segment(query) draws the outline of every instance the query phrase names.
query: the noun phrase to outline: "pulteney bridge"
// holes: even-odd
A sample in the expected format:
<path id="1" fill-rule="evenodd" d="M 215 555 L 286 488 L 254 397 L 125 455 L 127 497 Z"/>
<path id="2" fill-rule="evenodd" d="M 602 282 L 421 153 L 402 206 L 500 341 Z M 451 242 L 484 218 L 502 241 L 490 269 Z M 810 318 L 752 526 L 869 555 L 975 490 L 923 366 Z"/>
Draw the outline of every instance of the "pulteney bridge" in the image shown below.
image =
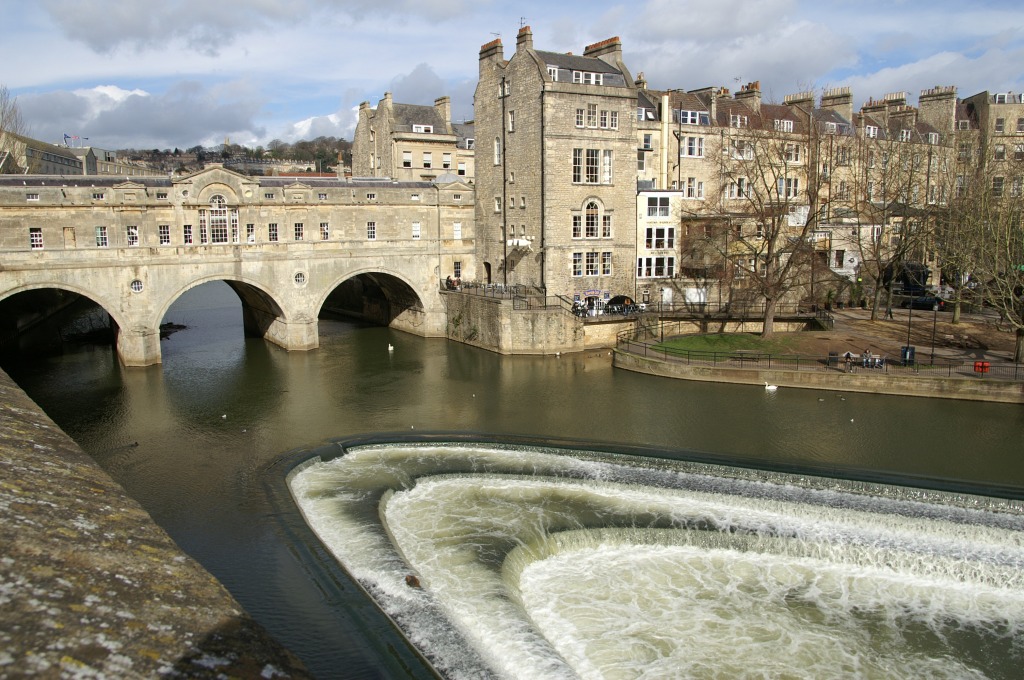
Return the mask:
<path id="1" fill-rule="evenodd" d="M 183 178 L 125 178 L 94 176 L 0 176 L 0 300 L 21 292 L 39 289 L 68 290 L 91 299 L 106 311 L 116 325 L 117 351 L 126 366 L 145 366 L 161 362 L 159 327 L 169 306 L 187 290 L 210 281 L 224 281 L 236 291 L 242 303 L 246 333 L 259 335 L 288 350 L 308 350 L 318 347 L 318 316 L 329 296 L 368 319 L 423 336 L 445 336 L 446 317 L 438 282 L 448 276 L 474 277 L 474 199 L 472 186 L 457 181 L 425 183 L 284 177 L 249 177 L 215 166 Z"/>

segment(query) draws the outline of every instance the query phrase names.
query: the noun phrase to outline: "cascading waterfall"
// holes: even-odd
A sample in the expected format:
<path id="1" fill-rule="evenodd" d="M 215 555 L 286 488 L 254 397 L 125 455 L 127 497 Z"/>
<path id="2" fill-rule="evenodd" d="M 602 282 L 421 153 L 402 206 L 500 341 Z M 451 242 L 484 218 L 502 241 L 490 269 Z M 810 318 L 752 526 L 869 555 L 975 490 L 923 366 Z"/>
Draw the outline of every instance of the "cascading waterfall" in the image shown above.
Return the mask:
<path id="1" fill-rule="evenodd" d="M 693 677 L 819 677 L 823 676 L 902 677 L 1014 677 L 1024 659 L 1024 515 L 1018 502 L 823 478 L 589 452 L 495 445 L 359 445 L 332 460 L 313 460 L 291 474 L 290 489 L 310 526 L 341 563 L 399 625 L 411 641 L 448 677 L 568 678 Z M 407 585 L 413 574 L 422 588 Z"/>

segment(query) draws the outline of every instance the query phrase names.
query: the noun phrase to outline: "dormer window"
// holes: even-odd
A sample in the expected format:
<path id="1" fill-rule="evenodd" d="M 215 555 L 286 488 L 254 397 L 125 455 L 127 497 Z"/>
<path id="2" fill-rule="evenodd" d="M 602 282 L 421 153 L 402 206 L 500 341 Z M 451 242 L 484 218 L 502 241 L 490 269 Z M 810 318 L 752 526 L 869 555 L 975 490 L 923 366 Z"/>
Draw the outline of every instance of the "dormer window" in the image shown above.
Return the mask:
<path id="1" fill-rule="evenodd" d="M 739 128 L 744 128 L 748 126 L 748 117 L 744 115 L 730 115 L 730 127 Z"/>
<path id="2" fill-rule="evenodd" d="M 673 110 L 673 116 L 679 124 L 706 125 L 710 125 L 710 118 L 708 112 L 684 110 Z"/>
<path id="3" fill-rule="evenodd" d="M 912 140 L 911 139 L 912 133 L 910 129 L 901 129 L 900 134 L 900 140 L 904 142 L 908 142 Z"/>
<path id="4" fill-rule="evenodd" d="M 1007 103 L 1008 99 L 1008 95 L 1005 93 L 1000 93 L 995 95 L 995 103 L 999 104 L 1003 104 Z"/>
<path id="5" fill-rule="evenodd" d="M 553 81 L 558 81 L 558 67 L 548 65 L 547 70 L 548 74 Z"/>
<path id="6" fill-rule="evenodd" d="M 782 132 L 793 132 L 794 125 L 792 120 L 780 119 L 774 119 L 774 127 L 775 131 Z"/>
<path id="7" fill-rule="evenodd" d="M 872 139 L 877 138 L 878 132 L 878 126 L 869 125 L 865 127 L 865 133 L 867 137 Z"/>
<path id="8" fill-rule="evenodd" d="M 421 125 L 413 124 L 413 133 L 433 133 L 433 125 Z"/>
<path id="9" fill-rule="evenodd" d="M 475 140 L 472 138 L 467 138 L 466 141 L 466 150 L 470 150 L 474 149 L 475 145 Z"/>
<path id="10" fill-rule="evenodd" d="M 939 142 L 939 134 L 932 132 L 927 134 L 927 140 L 928 144 L 933 145 L 937 145 Z"/>
<path id="11" fill-rule="evenodd" d="M 575 83 L 591 85 L 603 85 L 603 74 L 583 71 L 573 71 L 573 82 Z"/>
<path id="12" fill-rule="evenodd" d="M 969 121 L 965 120 L 962 120 L 958 121 L 958 129 L 961 130 L 968 130 L 969 128 Z"/>
<path id="13" fill-rule="evenodd" d="M 837 124 L 833 122 L 827 122 L 825 126 L 825 130 L 826 134 L 836 134 L 837 130 Z"/>

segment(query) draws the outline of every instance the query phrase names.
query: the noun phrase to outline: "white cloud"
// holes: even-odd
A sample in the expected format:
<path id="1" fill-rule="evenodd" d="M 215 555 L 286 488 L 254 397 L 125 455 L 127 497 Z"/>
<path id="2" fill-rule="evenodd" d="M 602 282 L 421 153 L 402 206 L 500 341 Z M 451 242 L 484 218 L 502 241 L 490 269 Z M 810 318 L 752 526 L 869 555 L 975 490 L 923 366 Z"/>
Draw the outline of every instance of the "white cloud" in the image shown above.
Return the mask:
<path id="1" fill-rule="evenodd" d="M 210 55 L 216 55 L 225 43 L 230 43 L 245 34 L 299 22 L 312 11 L 309 0 L 291 0 L 287 2 L 240 0 L 168 0 L 161 2 L 126 2 L 115 0 L 43 0 L 42 6 L 69 39 L 86 44 L 97 53 L 110 53 L 125 45 L 139 50 L 159 49 L 170 41 L 181 40 L 191 49 Z"/>
<path id="2" fill-rule="evenodd" d="M 212 0 L 167 0 L 157 3 L 117 0 L 1 0 L 7 53 L 34 55 L 4 75 L 38 137 L 53 140 L 65 133 L 87 135 L 97 146 L 159 148 L 232 140 L 255 145 L 276 137 L 293 141 L 307 134 L 349 136 L 359 101 L 375 103 L 389 89 L 400 102 L 428 104 L 445 93 L 451 97 L 453 120 L 471 119 L 479 47 L 500 33 L 510 57 L 521 20 L 532 27 L 536 49 L 580 53 L 587 44 L 617 35 L 622 38 L 626 64 L 634 75 L 643 70 L 651 87 L 692 89 L 712 85 L 729 87 L 759 79 L 767 100 L 813 86 L 852 85 L 856 101 L 897 89 L 911 92 L 938 84 L 956 84 L 963 95 L 983 90 L 1024 89 L 1019 66 L 1024 49 L 1024 11 L 1016 1 L 967 3 L 936 0 L 923 9 L 920 2 L 813 0 L 644 0 L 629 5 L 618 0 L 499 3 L 489 0 Z"/>
<path id="3" fill-rule="evenodd" d="M 265 129 L 255 121 L 263 102 L 243 82 L 213 90 L 197 82 L 184 81 L 173 85 L 164 93 L 155 95 L 139 90 L 129 91 L 113 86 L 101 86 L 94 89 L 20 96 L 19 103 L 25 118 L 32 121 L 33 133 L 45 140 L 60 139 L 65 132 L 89 138 L 93 144 L 102 148 L 164 148 L 192 146 L 196 143 L 213 143 L 223 141 L 223 137 L 241 135 L 260 137 L 265 134 Z"/>
<path id="4" fill-rule="evenodd" d="M 732 42 L 738 36 L 765 35 L 784 29 L 792 20 L 791 15 L 796 6 L 795 0 L 759 0 L 755 2 L 743 0 L 648 0 L 636 15 L 635 25 L 629 28 L 637 37 L 647 41 L 672 44 L 691 43 L 712 45 Z"/>

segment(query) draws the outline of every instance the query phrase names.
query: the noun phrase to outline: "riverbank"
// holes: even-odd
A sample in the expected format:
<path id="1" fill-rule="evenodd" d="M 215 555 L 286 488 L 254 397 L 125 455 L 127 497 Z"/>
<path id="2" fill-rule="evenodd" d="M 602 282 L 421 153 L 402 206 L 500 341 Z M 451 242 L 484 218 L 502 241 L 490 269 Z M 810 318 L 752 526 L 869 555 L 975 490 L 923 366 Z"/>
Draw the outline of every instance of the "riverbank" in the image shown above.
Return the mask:
<path id="1" fill-rule="evenodd" d="M 0 527 L 0 604 L 0 676 L 149 678 L 159 676 L 199 678 L 229 677 L 310 678 L 298 660 L 255 622 L 210 573 L 179 549 L 169 536 L 2 371 L 0 371 L 0 503 L 5 515 Z"/>
<path id="2" fill-rule="evenodd" d="M 996 373 L 1003 377 L 1006 368 L 1012 369 L 1013 332 L 998 325 L 998 319 L 975 314 L 958 324 L 951 324 L 949 315 L 928 314 L 923 321 L 917 311 L 895 310 L 895 319 L 872 321 L 866 310 L 845 310 L 836 313 L 834 330 L 778 334 L 772 348 L 782 342 L 786 350 L 807 360 L 708 362 L 658 351 L 660 344 L 620 342 L 615 352 L 614 364 L 617 368 L 666 377 L 711 382 L 759 385 L 769 383 L 785 387 L 1024 404 L 1024 382 L 994 379 Z M 878 360 L 882 369 L 847 370 L 840 358 L 847 352 L 854 354 L 856 366 L 865 350 Z M 917 362 L 930 365 L 917 371 L 900 365 L 900 353 L 908 338 L 912 346 L 916 345 Z M 971 370 L 982 363 L 991 374 Z M 961 364 L 967 367 L 957 372 L 951 367 Z"/>

